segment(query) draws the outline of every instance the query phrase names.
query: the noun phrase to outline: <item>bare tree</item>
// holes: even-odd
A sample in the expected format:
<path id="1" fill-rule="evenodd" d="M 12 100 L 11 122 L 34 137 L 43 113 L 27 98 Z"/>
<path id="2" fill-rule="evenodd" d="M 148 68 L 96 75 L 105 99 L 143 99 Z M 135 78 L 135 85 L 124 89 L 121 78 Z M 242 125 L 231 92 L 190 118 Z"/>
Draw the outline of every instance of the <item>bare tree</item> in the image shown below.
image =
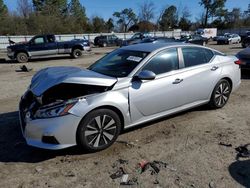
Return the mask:
<path id="1" fill-rule="evenodd" d="M 151 1 L 147 1 L 143 2 L 143 3 L 139 5 L 139 20 L 142 21 L 150 22 L 155 16 L 155 15 L 154 11 L 155 7 L 154 3 Z"/>
<path id="2" fill-rule="evenodd" d="M 28 18 L 29 16 L 32 12 L 32 6 L 30 2 L 28 1 L 30 0 L 19 0 L 18 2 L 17 9 L 21 16 L 25 18 Z"/>

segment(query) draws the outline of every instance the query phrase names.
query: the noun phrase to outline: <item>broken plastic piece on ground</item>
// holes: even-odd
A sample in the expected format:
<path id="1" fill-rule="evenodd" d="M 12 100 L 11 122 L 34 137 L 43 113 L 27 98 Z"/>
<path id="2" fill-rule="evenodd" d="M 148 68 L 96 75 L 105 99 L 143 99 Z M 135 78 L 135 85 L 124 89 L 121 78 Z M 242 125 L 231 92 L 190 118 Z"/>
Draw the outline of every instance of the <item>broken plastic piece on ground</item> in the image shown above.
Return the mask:
<path id="1" fill-rule="evenodd" d="M 128 182 L 121 182 L 120 185 L 133 185 L 137 184 L 138 186 L 138 182 L 137 178 L 133 177 L 132 179 L 127 181 Z"/>
<path id="2" fill-rule="evenodd" d="M 139 163 L 138 164 L 138 171 L 139 173 L 143 173 L 148 167 L 149 162 L 145 160 L 143 160 Z"/>
<path id="3" fill-rule="evenodd" d="M 159 182 L 156 178 L 153 183 L 154 184 L 159 184 Z"/>
<path id="4" fill-rule="evenodd" d="M 152 175 L 156 173 L 157 175 L 160 171 L 160 170 L 156 165 L 156 163 L 152 162 L 150 163 L 149 163 L 151 167 L 154 171 L 151 172 L 151 176 Z"/>
<path id="5" fill-rule="evenodd" d="M 113 179 L 116 179 L 121 177 L 125 174 L 127 174 L 123 171 L 125 170 L 121 167 L 120 166 L 119 170 L 118 170 L 114 173 L 109 176 Z"/>
<path id="6" fill-rule="evenodd" d="M 241 157 L 245 158 L 246 157 L 250 157 L 250 144 L 245 144 L 247 145 L 240 146 L 234 149 L 238 152 L 237 154 L 237 158 Z"/>
<path id="7" fill-rule="evenodd" d="M 221 142 L 219 142 L 219 145 L 228 147 L 232 147 L 232 144 Z"/>
<path id="8" fill-rule="evenodd" d="M 21 67 L 20 65 L 20 70 L 16 70 L 16 72 L 29 72 L 33 69 L 28 68 L 24 65 L 22 65 Z"/>
<path id="9" fill-rule="evenodd" d="M 120 159 L 118 159 L 117 162 L 119 162 L 121 164 L 128 164 L 128 160 Z"/>
<path id="10" fill-rule="evenodd" d="M 130 143 L 126 141 L 119 141 L 119 140 L 115 142 L 119 143 L 124 144 L 129 147 L 134 147 L 136 145 L 134 143 Z"/>
<path id="11" fill-rule="evenodd" d="M 121 183 L 127 183 L 128 181 L 128 174 L 123 174 L 122 176 Z"/>

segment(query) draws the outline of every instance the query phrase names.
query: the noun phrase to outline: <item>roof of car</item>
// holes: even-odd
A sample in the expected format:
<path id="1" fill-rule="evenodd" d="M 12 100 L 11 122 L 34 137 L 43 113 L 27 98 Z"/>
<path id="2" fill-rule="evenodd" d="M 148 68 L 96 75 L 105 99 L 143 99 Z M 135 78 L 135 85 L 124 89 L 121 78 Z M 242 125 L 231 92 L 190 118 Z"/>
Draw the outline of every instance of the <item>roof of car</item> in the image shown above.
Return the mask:
<path id="1" fill-rule="evenodd" d="M 174 46 L 178 45 L 182 45 L 183 46 L 184 44 L 180 42 L 171 42 L 167 43 L 143 43 L 131 45 L 123 47 L 121 49 L 137 51 L 150 52 L 152 52 L 156 50 L 161 48 Z M 190 44 L 186 44 L 184 45 L 188 45 Z"/>

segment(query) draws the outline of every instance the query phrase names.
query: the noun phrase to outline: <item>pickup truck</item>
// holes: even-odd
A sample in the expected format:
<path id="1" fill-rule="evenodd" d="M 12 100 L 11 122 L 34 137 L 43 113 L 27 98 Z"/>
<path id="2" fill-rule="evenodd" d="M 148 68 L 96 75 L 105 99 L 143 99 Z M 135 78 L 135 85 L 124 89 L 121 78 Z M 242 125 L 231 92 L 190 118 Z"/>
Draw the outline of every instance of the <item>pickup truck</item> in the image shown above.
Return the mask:
<path id="1" fill-rule="evenodd" d="M 61 54 L 70 54 L 73 58 L 77 58 L 81 56 L 83 51 L 89 51 L 91 50 L 90 45 L 88 40 L 84 39 L 76 39 L 69 41 L 61 42 L 57 42 L 55 36 L 56 35 L 38 35 L 33 37 L 30 41 L 23 43 L 18 43 L 7 47 L 7 54 L 10 59 L 12 59 L 16 60 L 20 63 L 23 63 L 28 62 L 29 59 L 33 57 L 46 56 Z"/>

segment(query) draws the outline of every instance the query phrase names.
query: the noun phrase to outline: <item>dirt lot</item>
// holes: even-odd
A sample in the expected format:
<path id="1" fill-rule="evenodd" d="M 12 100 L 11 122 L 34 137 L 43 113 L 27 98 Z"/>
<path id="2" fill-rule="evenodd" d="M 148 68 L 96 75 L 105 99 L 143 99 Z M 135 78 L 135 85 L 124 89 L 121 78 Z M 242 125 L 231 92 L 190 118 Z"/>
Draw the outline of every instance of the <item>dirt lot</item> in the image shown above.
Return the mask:
<path id="1" fill-rule="evenodd" d="M 244 72 L 239 90 L 232 95 L 228 103 L 223 109 L 211 110 L 205 107 L 201 107 L 137 127 L 122 134 L 113 146 L 101 152 L 89 154 L 79 151 L 76 147 L 60 151 L 50 151 L 32 148 L 26 145 L 21 135 L 18 120 L 17 108 L 19 99 L 26 89 L 34 73 L 42 68 L 50 66 L 73 66 L 86 67 L 112 49 L 94 49 L 92 53 L 76 60 L 65 57 L 48 58 L 38 59 L 26 64 L 32 71 L 28 73 L 16 72 L 19 68 L 20 64 L 0 59 L 0 66 L 0 187 L 20 187 L 78 187 L 127 187 L 120 185 L 120 179 L 112 180 L 109 176 L 121 167 L 129 174 L 129 180 L 137 179 L 137 184 L 130 187 L 200 187 L 221 188 L 250 187 L 250 159 L 236 159 L 236 153 L 234 148 L 240 145 L 250 143 L 250 72 Z M 151 173 L 152 169 L 148 169 L 141 175 L 136 168 L 137 164 L 143 160 L 152 161 L 156 160 L 166 162 L 167 166 L 162 165 L 158 174 Z M 228 54 L 235 54 L 241 49 L 240 45 L 220 46 L 211 44 L 210 47 L 215 48 Z M 225 146 L 218 143 L 230 144 Z"/>

